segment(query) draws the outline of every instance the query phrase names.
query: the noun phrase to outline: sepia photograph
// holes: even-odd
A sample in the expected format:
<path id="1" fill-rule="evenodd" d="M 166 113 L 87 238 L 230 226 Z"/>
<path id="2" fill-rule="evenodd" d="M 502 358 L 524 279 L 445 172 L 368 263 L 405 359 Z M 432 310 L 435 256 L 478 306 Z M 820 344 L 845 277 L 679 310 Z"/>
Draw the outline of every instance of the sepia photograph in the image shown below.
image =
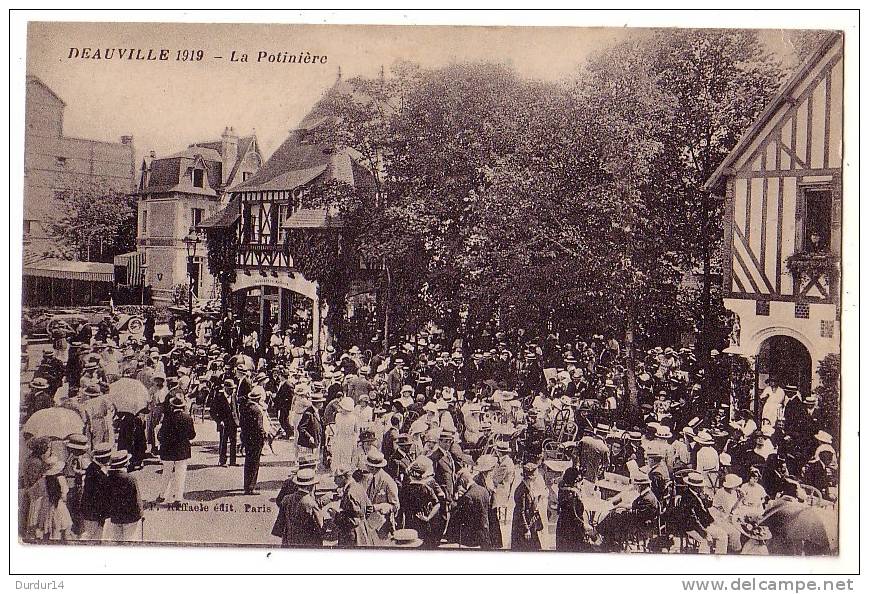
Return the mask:
<path id="1" fill-rule="evenodd" d="M 856 451 L 843 451 L 841 404 L 843 201 L 857 200 L 857 188 L 843 184 L 845 112 L 846 30 L 798 28 L 582 27 L 29 21 L 26 26 L 26 76 L 12 83 L 24 99 L 23 182 L 21 233 L 21 310 L 11 314 L 21 333 L 17 434 L 17 540 L 36 556 L 42 547 L 244 547 L 330 549 L 493 551 L 542 553 L 839 557 L 840 502 L 859 495 L 839 488 L 843 459 L 857 475 Z"/>

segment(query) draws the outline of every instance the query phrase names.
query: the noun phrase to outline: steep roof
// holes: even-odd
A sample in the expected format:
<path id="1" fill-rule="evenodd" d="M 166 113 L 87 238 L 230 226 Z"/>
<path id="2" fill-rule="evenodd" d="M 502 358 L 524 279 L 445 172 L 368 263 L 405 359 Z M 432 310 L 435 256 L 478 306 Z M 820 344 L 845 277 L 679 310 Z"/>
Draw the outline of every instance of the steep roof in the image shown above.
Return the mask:
<path id="1" fill-rule="evenodd" d="M 811 55 L 782 86 L 776 95 L 771 99 L 766 107 L 741 137 L 737 143 L 727 156 L 703 185 L 703 191 L 713 191 L 721 186 L 728 171 L 732 166 L 742 155 L 758 135 L 773 118 L 783 104 L 792 101 L 791 95 L 794 90 L 817 65 L 832 46 L 841 40 L 843 36 L 841 32 L 836 31 L 827 36 Z"/>
<path id="2" fill-rule="evenodd" d="M 226 184 L 222 184 L 223 164 L 223 145 L 221 141 L 210 141 L 193 143 L 186 148 L 173 154 L 160 158 L 155 158 L 148 164 L 150 171 L 147 187 L 140 191 L 139 194 L 170 192 L 180 183 L 182 176 L 186 174 L 186 169 L 194 163 L 197 158 L 202 159 L 206 170 L 209 186 L 216 190 L 231 186 L 241 163 L 250 150 L 256 150 L 256 144 L 255 135 L 239 137 L 237 155 Z"/>

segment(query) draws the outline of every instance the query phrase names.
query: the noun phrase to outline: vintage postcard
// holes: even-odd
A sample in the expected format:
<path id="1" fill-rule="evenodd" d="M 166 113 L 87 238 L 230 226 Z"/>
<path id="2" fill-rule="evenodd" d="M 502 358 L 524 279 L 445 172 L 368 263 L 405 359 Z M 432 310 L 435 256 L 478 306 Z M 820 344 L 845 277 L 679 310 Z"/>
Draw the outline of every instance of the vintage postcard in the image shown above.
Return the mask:
<path id="1" fill-rule="evenodd" d="M 857 496 L 843 482 L 857 457 L 842 446 L 840 393 L 843 208 L 858 190 L 844 181 L 848 31 L 834 28 L 522 27 L 56 22 L 27 23 L 26 76 L 16 82 L 25 102 L 23 200 L 22 281 L 17 540 L 35 553 L 43 545 L 227 545 L 278 548 L 556 552 L 838 557 L 841 501 Z"/>

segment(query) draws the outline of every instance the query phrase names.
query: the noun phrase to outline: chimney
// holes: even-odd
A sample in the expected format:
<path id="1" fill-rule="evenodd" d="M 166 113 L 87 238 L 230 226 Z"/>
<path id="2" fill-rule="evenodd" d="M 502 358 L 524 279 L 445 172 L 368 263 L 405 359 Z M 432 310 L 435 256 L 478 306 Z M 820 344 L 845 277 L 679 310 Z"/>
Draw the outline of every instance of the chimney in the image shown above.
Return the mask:
<path id="1" fill-rule="evenodd" d="M 233 168 L 238 157 L 238 137 L 232 127 L 226 127 L 221 138 L 222 175 L 221 183 L 225 186 L 228 181 L 229 176 Z"/>
<path id="2" fill-rule="evenodd" d="M 155 150 L 151 150 L 149 154 L 150 158 L 155 159 L 156 159 L 156 152 Z"/>
<path id="3" fill-rule="evenodd" d="M 133 143 L 133 136 L 128 135 L 120 136 L 120 140 L 121 144 L 128 145 L 132 145 Z"/>

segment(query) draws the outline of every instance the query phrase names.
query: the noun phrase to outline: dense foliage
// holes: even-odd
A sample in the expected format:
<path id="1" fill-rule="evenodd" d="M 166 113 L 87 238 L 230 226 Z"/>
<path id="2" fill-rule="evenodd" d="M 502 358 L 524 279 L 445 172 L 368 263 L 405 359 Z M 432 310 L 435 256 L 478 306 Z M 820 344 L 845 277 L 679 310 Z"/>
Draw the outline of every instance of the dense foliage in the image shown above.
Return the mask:
<path id="1" fill-rule="evenodd" d="M 60 258 L 89 261 L 112 262 L 115 255 L 135 250 L 136 243 L 137 221 L 136 196 L 126 194 L 102 185 L 90 183 L 66 190 L 63 197 L 64 208 L 62 213 L 51 226 L 51 234 L 58 240 L 55 252 L 47 255 Z"/>

